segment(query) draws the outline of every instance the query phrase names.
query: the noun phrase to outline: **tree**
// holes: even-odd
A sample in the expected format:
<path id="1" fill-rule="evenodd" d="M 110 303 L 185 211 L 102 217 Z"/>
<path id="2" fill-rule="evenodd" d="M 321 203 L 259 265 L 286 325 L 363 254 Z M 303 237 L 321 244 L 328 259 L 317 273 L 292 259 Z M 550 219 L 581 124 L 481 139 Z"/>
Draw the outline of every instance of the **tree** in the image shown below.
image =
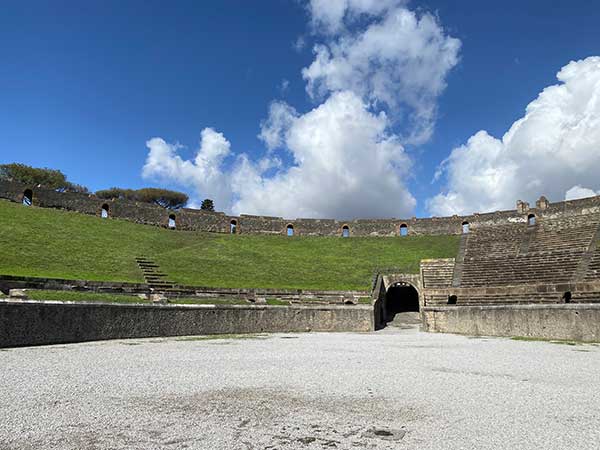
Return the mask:
<path id="1" fill-rule="evenodd" d="M 212 199 L 204 199 L 201 204 L 201 210 L 210 211 L 215 211 L 214 207 L 214 203 Z"/>
<path id="2" fill-rule="evenodd" d="M 42 186 L 51 189 L 60 189 L 65 187 L 67 183 L 65 175 L 61 171 L 44 168 L 36 168 L 18 163 L 0 165 L 0 179 L 25 184 L 32 186 Z"/>
<path id="3" fill-rule="evenodd" d="M 0 180 L 16 182 L 33 187 L 38 186 L 62 192 L 72 192 L 87 193 L 88 189 L 84 186 L 79 185 L 69 182 L 66 177 L 61 171 L 47 168 L 35 168 L 24 164 L 16 163 L 4 164 L 0 166 Z"/>
<path id="4" fill-rule="evenodd" d="M 155 188 L 144 188 L 137 190 L 114 187 L 108 189 L 100 190 L 95 193 L 98 198 L 114 200 L 115 199 L 136 201 L 155 204 L 168 209 L 178 209 L 184 206 L 188 200 L 188 196 L 181 192 Z"/>
<path id="5" fill-rule="evenodd" d="M 144 188 L 136 191 L 136 200 L 148 203 L 153 203 L 168 209 L 178 209 L 184 206 L 187 202 L 189 198 L 185 193 L 163 189 L 155 188 Z"/>
<path id="6" fill-rule="evenodd" d="M 117 199 L 136 200 L 136 191 L 131 189 L 126 189 L 115 187 L 109 188 L 111 189 L 100 190 L 95 193 L 97 197 L 104 199 L 108 199 L 110 200 Z"/>
<path id="7" fill-rule="evenodd" d="M 65 192 L 69 192 L 87 194 L 89 193 L 89 189 L 85 186 L 69 182 L 67 182 L 67 186 L 64 190 Z"/>

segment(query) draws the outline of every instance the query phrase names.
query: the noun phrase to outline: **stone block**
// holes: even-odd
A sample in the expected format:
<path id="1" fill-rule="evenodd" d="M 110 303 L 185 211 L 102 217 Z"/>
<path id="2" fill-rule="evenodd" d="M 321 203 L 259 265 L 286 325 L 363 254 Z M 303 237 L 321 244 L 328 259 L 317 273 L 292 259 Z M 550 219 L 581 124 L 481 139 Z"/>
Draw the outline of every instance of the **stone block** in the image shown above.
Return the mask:
<path id="1" fill-rule="evenodd" d="M 168 303 L 168 299 L 164 294 L 158 293 L 154 293 L 150 294 L 149 298 L 152 303 Z"/>
<path id="2" fill-rule="evenodd" d="M 9 297 L 13 299 L 27 299 L 27 290 L 25 289 L 10 289 L 9 292 Z"/>

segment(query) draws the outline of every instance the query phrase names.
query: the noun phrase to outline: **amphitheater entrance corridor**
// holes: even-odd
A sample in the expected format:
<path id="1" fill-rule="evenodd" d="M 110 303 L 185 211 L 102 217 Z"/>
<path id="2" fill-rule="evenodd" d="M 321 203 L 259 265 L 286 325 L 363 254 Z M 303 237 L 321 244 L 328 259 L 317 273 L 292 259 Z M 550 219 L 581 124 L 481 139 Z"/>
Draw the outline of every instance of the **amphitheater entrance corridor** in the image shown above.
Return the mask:
<path id="1" fill-rule="evenodd" d="M 386 324 L 395 320 L 403 322 L 407 321 L 411 323 L 418 319 L 419 305 L 419 295 L 417 290 L 409 283 L 399 282 L 391 286 L 387 291 L 385 296 L 383 320 Z"/>

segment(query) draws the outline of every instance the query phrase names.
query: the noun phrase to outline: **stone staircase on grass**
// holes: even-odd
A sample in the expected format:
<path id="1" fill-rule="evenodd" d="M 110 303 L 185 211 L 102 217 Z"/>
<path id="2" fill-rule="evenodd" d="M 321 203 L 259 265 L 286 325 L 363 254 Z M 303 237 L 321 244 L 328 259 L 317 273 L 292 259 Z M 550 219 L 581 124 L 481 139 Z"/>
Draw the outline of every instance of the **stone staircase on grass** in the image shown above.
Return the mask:
<path id="1" fill-rule="evenodd" d="M 158 293 L 167 293 L 175 288 L 175 283 L 167 280 L 167 275 L 161 272 L 159 265 L 149 258 L 140 256 L 135 258 L 137 264 L 143 275 L 145 281 L 153 292 Z"/>

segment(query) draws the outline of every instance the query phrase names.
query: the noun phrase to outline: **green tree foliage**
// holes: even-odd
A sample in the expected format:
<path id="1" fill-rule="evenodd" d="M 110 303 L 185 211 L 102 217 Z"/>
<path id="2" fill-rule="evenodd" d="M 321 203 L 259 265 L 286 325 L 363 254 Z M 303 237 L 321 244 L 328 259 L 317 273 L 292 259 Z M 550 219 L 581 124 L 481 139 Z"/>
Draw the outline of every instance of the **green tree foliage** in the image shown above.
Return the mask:
<path id="1" fill-rule="evenodd" d="M 109 189 L 97 191 L 96 196 L 103 199 L 116 199 L 136 201 L 155 204 L 168 209 L 178 209 L 184 206 L 188 200 L 188 196 L 183 193 L 164 189 L 152 188 L 145 188 L 137 190 L 113 187 Z"/>
<path id="2" fill-rule="evenodd" d="M 201 210 L 210 211 L 215 211 L 213 199 L 204 199 L 201 204 Z"/>
<path id="3" fill-rule="evenodd" d="M 117 199 L 136 200 L 136 191 L 131 189 L 126 189 L 115 187 L 109 188 L 111 189 L 100 190 L 95 193 L 97 197 L 104 199 Z"/>
<path id="4" fill-rule="evenodd" d="M 87 194 L 89 193 L 89 189 L 85 186 L 68 182 L 67 181 L 67 185 L 64 191 L 78 193 Z"/>
<path id="5" fill-rule="evenodd" d="M 139 201 L 149 203 L 153 203 L 168 209 L 178 209 L 184 206 L 188 200 L 188 196 L 181 192 L 155 188 L 144 188 L 136 191 L 136 199 Z"/>
<path id="6" fill-rule="evenodd" d="M 61 171 L 47 168 L 35 168 L 24 164 L 16 163 L 4 164 L 0 166 L 0 180 L 12 181 L 28 185 L 32 187 L 40 186 L 49 189 L 56 190 L 62 192 L 74 192 L 85 193 L 89 192 L 86 187 L 69 182 L 66 177 Z"/>

